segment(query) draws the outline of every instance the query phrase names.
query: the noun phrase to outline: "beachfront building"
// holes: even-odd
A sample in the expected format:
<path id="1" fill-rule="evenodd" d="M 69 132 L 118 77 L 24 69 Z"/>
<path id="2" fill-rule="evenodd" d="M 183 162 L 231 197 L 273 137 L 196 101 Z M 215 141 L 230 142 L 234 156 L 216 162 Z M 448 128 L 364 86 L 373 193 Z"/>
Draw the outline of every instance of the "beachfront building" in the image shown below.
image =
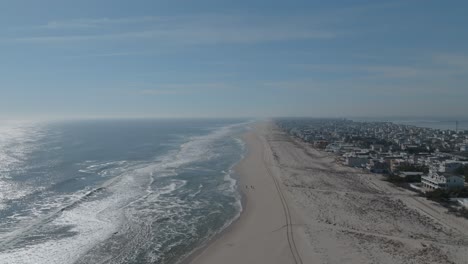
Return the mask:
<path id="1" fill-rule="evenodd" d="M 468 152 L 468 144 L 464 144 L 466 145 L 461 145 L 460 147 L 460 151 L 463 152 Z"/>
<path id="2" fill-rule="evenodd" d="M 339 152 L 340 148 L 340 142 L 336 142 L 332 143 L 326 146 L 325 151 L 330 152 Z"/>
<path id="3" fill-rule="evenodd" d="M 424 174 L 424 172 L 418 171 L 401 171 L 398 173 L 398 177 L 399 176 L 402 178 L 408 179 L 422 177 Z"/>
<path id="4" fill-rule="evenodd" d="M 364 156 L 347 156 L 345 159 L 345 165 L 352 167 L 365 168 L 368 162 L 369 158 L 370 157 L 366 156 L 362 155 Z"/>
<path id="5" fill-rule="evenodd" d="M 394 173 L 398 171 L 399 171 L 399 167 L 405 164 L 408 164 L 407 160 L 403 158 L 396 158 L 392 159 L 389 159 L 390 168 L 390 172 Z"/>
<path id="6" fill-rule="evenodd" d="M 427 176 L 422 176 L 421 179 L 422 185 L 425 190 L 434 190 L 438 189 L 447 190 L 460 189 L 464 187 L 464 177 L 459 175 L 448 174 L 439 172 L 435 172 L 431 170 Z"/>
<path id="7" fill-rule="evenodd" d="M 314 147 L 320 149 L 325 149 L 329 144 L 329 142 L 325 140 L 317 140 L 313 142 Z"/>
<path id="8" fill-rule="evenodd" d="M 371 146 L 371 150 L 374 151 L 383 152 L 387 151 L 387 149 L 384 145 L 378 144 L 372 144 Z"/>
<path id="9" fill-rule="evenodd" d="M 390 169 L 390 162 L 383 159 L 371 159 L 367 165 L 368 166 L 366 166 L 369 171 L 373 173 L 388 173 Z"/>
<path id="10" fill-rule="evenodd" d="M 463 166 L 463 162 L 451 160 L 446 160 L 448 161 L 445 161 L 440 164 L 439 171 L 445 173 L 452 173 L 456 171 L 458 169 Z"/>

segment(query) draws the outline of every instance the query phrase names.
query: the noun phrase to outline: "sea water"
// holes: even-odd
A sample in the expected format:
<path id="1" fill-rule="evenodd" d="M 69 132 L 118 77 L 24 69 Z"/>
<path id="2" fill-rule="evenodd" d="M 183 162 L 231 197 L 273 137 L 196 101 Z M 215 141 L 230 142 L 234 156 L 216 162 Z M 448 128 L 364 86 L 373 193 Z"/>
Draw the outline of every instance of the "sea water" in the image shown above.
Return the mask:
<path id="1" fill-rule="evenodd" d="M 0 263 L 61 263 L 175 263 L 204 243 L 211 237 L 231 223 L 240 214 L 241 208 L 233 167 L 242 157 L 245 149 L 239 136 L 249 125 L 245 120 L 142 120 L 99 120 L 56 122 L 0 122 Z"/>

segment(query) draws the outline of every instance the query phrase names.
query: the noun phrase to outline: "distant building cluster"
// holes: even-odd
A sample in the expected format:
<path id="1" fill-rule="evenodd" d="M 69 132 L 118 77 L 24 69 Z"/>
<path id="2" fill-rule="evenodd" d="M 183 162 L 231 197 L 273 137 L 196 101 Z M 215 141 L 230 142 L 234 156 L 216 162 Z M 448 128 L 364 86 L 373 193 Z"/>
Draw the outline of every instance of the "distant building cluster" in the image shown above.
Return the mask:
<path id="1" fill-rule="evenodd" d="M 468 171 L 468 131 L 462 131 L 442 130 L 404 125 L 387 122 L 358 122 L 340 119 L 283 119 L 277 121 L 277 125 L 292 135 L 301 139 L 311 144 L 316 148 L 326 151 L 336 153 L 340 162 L 347 166 L 365 169 L 371 172 L 391 175 L 395 177 L 400 177 L 403 182 L 415 183 L 424 191 L 439 189 L 448 190 L 465 188 L 465 175 Z"/>

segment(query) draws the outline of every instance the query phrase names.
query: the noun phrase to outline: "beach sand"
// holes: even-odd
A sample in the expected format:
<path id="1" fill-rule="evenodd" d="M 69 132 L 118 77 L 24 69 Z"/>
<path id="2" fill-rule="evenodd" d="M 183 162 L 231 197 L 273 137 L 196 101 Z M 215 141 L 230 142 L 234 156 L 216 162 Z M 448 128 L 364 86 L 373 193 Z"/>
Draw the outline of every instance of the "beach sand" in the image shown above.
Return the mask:
<path id="1" fill-rule="evenodd" d="M 218 238 L 209 245 L 197 256 L 190 263 L 223 263 L 228 264 L 233 263 L 311 263 L 296 261 L 298 254 L 305 255 L 302 251 L 306 248 L 302 237 L 292 237 L 297 231 L 291 229 L 293 225 L 286 225 L 292 217 L 284 206 L 281 190 L 276 189 L 282 185 L 270 164 L 274 163 L 272 154 L 263 135 L 267 126 L 256 126 L 254 131 L 248 132 L 244 137 L 248 150 L 245 157 L 236 167 L 236 171 L 240 176 L 239 187 L 244 196 L 243 212 L 239 218 Z M 300 231 L 303 235 L 305 231 Z"/>
<path id="2" fill-rule="evenodd" d="M 305 143 L 293 139 L 270 123 L 264 123 L 258 125 L 244 136 L 248 149 L 246 157 L 236 166 L 236 172 L 240 175 L 239 186 L 244 196 L 244 210 L 239 218 L 224 232 L 191 258 L 190 263 L 210 264 L 221 263 L 404 263 L 468 263 L 468 221 L 446 213 L 446 209 L 419 196 L 414 192 L 396 187 L 383 180 L 382 176 L 338 165 L 331 154 L 315 150 Z"/>

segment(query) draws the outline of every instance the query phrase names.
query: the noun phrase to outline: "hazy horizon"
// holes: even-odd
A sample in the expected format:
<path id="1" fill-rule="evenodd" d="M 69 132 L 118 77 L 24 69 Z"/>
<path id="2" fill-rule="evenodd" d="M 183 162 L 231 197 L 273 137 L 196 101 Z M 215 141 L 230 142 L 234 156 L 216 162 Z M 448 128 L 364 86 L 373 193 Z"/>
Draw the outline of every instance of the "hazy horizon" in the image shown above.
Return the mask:
<path id="1" fill-rule="evenodd" d="M 220 2 L 207 0 L 193 1 L 59 1 L 25 1 L 3 1 L 0 5 L 0 55 L 2 59 L 0 78 L 0 119 L 167 118 L 228 118 L 300 116 L 349 118 L 356 117 L 384 118 L 395 117 L 447 117 L 468 116 L 468 32 L 467 1 L 461 1 L 350 1 L 295 1 L 291 2 L 263 1 Z"/>
<path id="2" fill-rule="evenodd" d="M 0 122 L 27 122 L 31 123 L 44 122 L 58 122 L 81 121 L 94 121 L 131 120 L 172 120 L 176 121 L 191 120 L 248 120 L 254 122 L 270 121 L 282 119 L 345 119 L 357 122 L 389 122 L 405 124 L 418 123 L 430 123 L 434 122 L 455 124 L 456 120 L 461 124 L 468 123 L 468 117 L 456 116 L 451 117 L 449 116 L 311 116 L 303 116 L 299 115 L 295 116 L 267 116 L 263 117 L 247 116 L 208 116 L 190 117 L 184 116 L 174 117 L 128 116 L 78 116 L 56 117 L 0 117 Z"/>

